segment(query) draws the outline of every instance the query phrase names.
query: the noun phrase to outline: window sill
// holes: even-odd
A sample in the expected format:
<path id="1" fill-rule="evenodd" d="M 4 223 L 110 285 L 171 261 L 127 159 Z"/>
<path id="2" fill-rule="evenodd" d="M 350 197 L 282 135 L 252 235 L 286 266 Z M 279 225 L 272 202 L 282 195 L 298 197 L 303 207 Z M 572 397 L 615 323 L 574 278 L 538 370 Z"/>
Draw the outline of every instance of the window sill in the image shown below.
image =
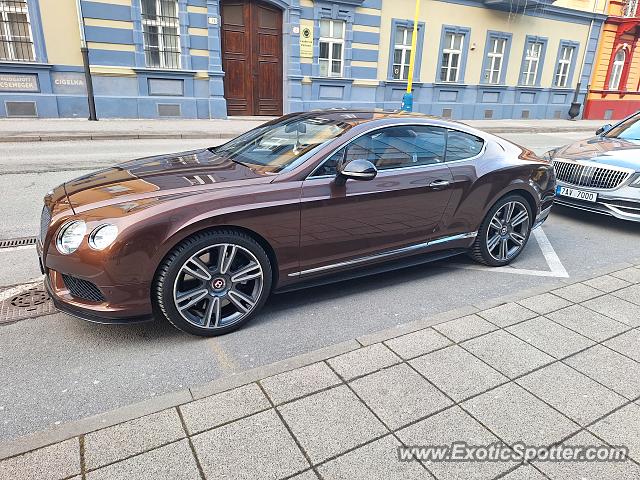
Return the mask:
<path id="1" fill-rule="evenodd" d="M 470 86 L 470 85 L 465 83 L 451 82 L 447 82 L 437 81 L 433 83 L 434 86 L 439 87 L 451 87 L 466 88 Z"/>
<path id="2" fill-rule="evenodd" d="M 518 89 L 533 90 L 544 90 L 542 89 L 544 88 L 539 85 L 534 85 L 530 86 L 526 85 L 518 85 L 514 88 Z"/>
<path id="3" fill-rule="evenodd" d="M 314 82 L 328 82 L 343 83 L 348 82 L 346 83 L 351 83 L 355 80 L 353 78 L 337 77 L 336 77 L 313 76 L 309 78 Z"/>
<path id="4" fill-rule="evenodd" d="M 0 65 L 5 66 L 19 67 L 30 68 L 38 68 L 51 69 L 55 66 L 52 64 L 39 62 L 29 61 L 2 60 L 0 60 Z"/>
<path id="5" fill-rule="evenodd" d="M 404 86 L 406 87 L 408 85 L 408 81 L 407 80 L 387 79 L 380 82 L 385 85 Z M 413 86 L 422 86 L 423 84 L 424 83 L 418 80 L 414 80 L 412 83 Z"/>
<path id="6" fill-rule="evenodd" d="M 146 73 L 160 75 L 164 74 L 167 75 L 193 76 L 198 72 L 194 70 L 161 68 L 151 67 L 132 67 L 133 70 L 138 73 Z"/>

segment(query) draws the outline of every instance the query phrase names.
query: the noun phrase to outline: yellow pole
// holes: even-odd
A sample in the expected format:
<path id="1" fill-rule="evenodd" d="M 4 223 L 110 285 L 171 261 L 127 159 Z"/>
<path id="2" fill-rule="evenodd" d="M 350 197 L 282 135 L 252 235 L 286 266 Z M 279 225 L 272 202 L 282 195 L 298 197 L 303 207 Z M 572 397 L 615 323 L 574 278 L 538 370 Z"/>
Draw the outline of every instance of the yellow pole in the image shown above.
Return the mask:
<path id="1" fill-rule="evenodd" d="M 407 89 L 407 93 L 411 93 L 414 73 L 416 52 L 417 48 L 417 43 L 418 23 L 420 4 L 420 0 L 415 0 L 415 5 L 414 22 L 412 34 L 411 45 L 410 62 L 409 67 Z"/>

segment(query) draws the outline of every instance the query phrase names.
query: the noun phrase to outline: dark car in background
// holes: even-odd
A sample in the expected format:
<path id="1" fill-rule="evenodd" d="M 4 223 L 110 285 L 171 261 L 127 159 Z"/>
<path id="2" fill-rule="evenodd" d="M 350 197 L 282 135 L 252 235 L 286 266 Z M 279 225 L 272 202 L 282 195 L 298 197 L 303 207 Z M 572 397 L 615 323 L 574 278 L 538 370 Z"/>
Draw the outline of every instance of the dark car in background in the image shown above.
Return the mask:
<path id="1" fill-rule="evenodd" d="M 281 292 L 466 253 L 479 262 L 496 267 L 508 264 L 522 252 L 532 229 L 548 217 L 556 191 L 552 165 L 524 148 L 461 124 L 415 114 L 372 111 L 331 110 L 288 115 L 265 124 L 221 146 L 130 161 L 65 183 L 45 197 L 38 249 L 49 292 L 58 309 L 94 322 L 123 323 L 162 317 L 184 331 L 204 336 L 222 334 L 245 324 L 262 306 L 271 292 Z"/>
<path id="2" fill-rule="evenodd" d="M 607 124 L 598 130 L 595 136 L 548 152 L 545 156 L 553 162 L 558 183 L 556 203 L 566 206 L 632 221 L 640 221 L 640 113 L 637 113 L 614 125 Z"/>

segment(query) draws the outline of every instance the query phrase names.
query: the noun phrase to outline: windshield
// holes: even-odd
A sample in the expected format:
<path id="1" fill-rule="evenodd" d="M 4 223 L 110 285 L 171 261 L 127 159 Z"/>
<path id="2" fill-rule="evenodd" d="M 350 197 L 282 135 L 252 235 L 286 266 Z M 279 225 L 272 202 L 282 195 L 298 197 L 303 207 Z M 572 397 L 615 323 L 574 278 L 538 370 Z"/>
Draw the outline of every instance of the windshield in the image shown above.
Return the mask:
<path id="1" fill-rule="evenodd" d="M 604 137 L 611 138 L 617 138 L 621 139 L 630 140 L 640 141 L 640 116 L 634 115 L 627 119 L 606 133 Z"/>
<path id="2" fill-rule="evenodd" d="M 279 172 L 316 147 L 344 133 L 352 125 L 338 119 L 318 117 L 294 117 L 265 125 L 250 131 L 231 141 L 211 150 L 216 154 L 245 165 L 259 167 L 270 172 Z"/>

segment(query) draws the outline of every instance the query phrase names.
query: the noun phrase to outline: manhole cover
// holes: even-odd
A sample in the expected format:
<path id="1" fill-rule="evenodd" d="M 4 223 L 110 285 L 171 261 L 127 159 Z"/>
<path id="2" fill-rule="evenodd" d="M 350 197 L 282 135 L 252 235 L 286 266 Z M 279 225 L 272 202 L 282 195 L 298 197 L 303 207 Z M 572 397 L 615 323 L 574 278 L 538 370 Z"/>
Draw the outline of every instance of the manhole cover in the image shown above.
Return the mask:
<path id="1" fill-rule="evenodd" d="M 37 310 L 38 306 L 43 304 L 50 299 L 45 291 L 36 287 L 33 287 L 22 293 L 17 295 L 10 300 L 12 305 L 15 307 L 32 311 Z"/>
<path id="2" fill-rule="evenodd" d="M 39 284 L 25 290 L 12 295 L 0 302 L 0 323 L 9 323 L 24 319 L 55 313 L 56 311 L 45 290 L 43 285 Z"/>

